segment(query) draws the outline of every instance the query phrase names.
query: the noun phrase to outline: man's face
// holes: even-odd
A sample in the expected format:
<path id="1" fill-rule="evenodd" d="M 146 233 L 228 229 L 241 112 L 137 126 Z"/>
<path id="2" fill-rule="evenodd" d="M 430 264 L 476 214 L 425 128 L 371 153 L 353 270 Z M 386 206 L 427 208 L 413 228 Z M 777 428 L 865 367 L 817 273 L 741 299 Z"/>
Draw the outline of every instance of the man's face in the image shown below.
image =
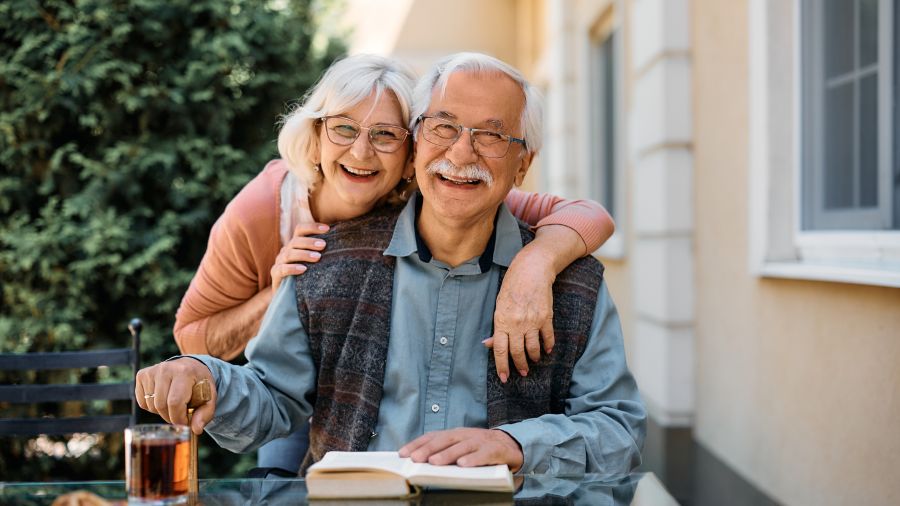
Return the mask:
<path id="1" fill-rule="evenodd" d="M 425 126 L 420 123 L 416 140 L 415 163 L 417 181 L 424 198 L 424 209 L 428 209 L 441 217 L 470 222 L 474 220 L 493 220 L 497 209 L 515 183 L 520 184 L 526 173 L 532 158 L 523 145 L 513 142 L 504 157 L 497 158 L 482 156 L 476 151 L 470 131 L 464 130 L 458 139 L 448 147 L 436 145 L 424 137 Z M 433 91 L 431 103 L 424 116 L 437 117 L 460 126 L 492 131 L 518 138 L 522 137 L 521 118 L 525 100 L 521 87 L 505 74 L 460 72 L 451 73 L 443 98 L 438 87 Z"/>

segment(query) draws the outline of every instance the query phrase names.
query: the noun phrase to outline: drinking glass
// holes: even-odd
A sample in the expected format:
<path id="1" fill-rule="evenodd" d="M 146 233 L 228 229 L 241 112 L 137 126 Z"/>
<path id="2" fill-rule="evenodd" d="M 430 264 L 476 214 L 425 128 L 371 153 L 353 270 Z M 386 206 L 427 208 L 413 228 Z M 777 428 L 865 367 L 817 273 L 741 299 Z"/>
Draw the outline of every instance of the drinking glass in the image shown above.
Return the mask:
<path id="1" fill-rule="evenodd" d="M 188 426 L 161 424 L 144 424 L 125 428 L 126 470 L 126 482 L 129 504 L 152 505 L 186 504 L 188 496 L 188 479 L 190 452 L 190 430 Z"/>

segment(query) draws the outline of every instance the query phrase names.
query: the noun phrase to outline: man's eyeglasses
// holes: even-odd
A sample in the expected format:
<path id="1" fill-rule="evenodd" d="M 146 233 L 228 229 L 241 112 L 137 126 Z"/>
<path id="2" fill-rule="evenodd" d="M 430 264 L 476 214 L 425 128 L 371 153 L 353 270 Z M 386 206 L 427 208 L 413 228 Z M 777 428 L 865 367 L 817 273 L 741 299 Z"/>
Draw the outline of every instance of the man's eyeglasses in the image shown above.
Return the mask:
<path id="1" fill-rule="evenodd" d="M 526 147 L 525 140 L 489 130 L 465 127 L 443 118 L 423 115 L 418 118 L 417 122 L 421 122 L 423 136 L 426 141 L 441 147 L 450 147 L 458 140 L 464 130 L 469 130 L 475 152 L 482 156 L 492 158 L 501 158 L 507 155 L 510 145 L 514 142 Z"/>
<path id="2" fill-rule="evenodd" d="M 367 131 L 369 140 L 373 148 L 377 151 L 385 153 L 391 153 L 396 151 L 403 145 L 410 131 L 398 126 L 385 124 L 377 124 L 367 127 L 363 126 L 355 120 L 340 116 L 328 116 L 319 119 L 324 125 L 327 137 L 334 144 L 342 146 L 348 146 L 354 143 L 362 131 Z"/>

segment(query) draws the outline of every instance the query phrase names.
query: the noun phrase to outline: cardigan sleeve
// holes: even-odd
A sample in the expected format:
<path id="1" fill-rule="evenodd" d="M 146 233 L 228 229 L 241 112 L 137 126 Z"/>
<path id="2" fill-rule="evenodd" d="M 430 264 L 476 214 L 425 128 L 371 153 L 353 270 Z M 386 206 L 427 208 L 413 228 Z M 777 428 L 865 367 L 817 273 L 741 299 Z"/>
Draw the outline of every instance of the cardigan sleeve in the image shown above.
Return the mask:
<path id="1" fill-rule="evenodd" d="M 614 222 L 609 214 L 601 204 L 590 200 L 568 200 L 546 193 L 538 193 L 526 192 L 514 189 L 509 194 L 505 201 L 510 210 L 516 217 L 537 228 L 548 225 L 564 225 L 574 230 L 583 240 L 589 253 L 593 252 L 609 239 L 615 228 Z"/>
<path id="2" fill-rule="evenodd" d="M 268 168 L 246 185 L 230 203 L 212 228 L 206 251 L 195 275 L 177 310 L 173 332 L 181 353 L 208 354 L 206 344 L 207 325 L 211 316 L 245 302 L 272 283 L 270 270 L 280 249 L 278 188 L 284 172 Z"/>

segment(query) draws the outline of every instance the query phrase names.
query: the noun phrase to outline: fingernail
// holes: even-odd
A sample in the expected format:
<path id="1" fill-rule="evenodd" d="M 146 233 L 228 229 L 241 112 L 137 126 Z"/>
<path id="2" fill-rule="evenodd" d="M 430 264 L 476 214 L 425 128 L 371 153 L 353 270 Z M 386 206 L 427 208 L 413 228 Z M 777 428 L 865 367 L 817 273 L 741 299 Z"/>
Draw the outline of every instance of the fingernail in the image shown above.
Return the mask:
<path id="1" fill-rule="evenodd" d="M 549 348 L 548 348 L 546 352 L 547 354 L 551 354 L 553 350 L 553 348 L 551 347 Z"/>
<path id="2" fill-rule="evenodd" d="M 313 258 L 320 258 L 321 256 L 321 254 L 317 252 L 311 252 L 310 255 Z"/>
<path id="3" fill-rule="evenodd" d="M 483 344 L 486 344 L 490 338 L 486 338 L 480 342 Z"/>
<path id="4" fill-rule="evenodd" d="M 523 369 L 520 369 L 519 372 L 521 376 L 526 377 L 528 373 L 528 371 Z"/>
<path id="5" fill-rule="evenodd" d="M 301 264 L 296 266 L 296 271 L 299 272 L 306 272 L 304 271 L 308 269 L 307 268 L 306 266 Z"/>
<path id="6" fill-rule="evenodd" d="M 325 231 L 326 231 L 330 228 L 328 227 L 330 226 L 322 224 L 318 226 L 318 230 Z"/>
<path id="7" fill-rule="evenodd" d="M 314 245 L 317 247 L 324 247 L 326 243 L 325 242 L 321 240 L 318 240 L 314 242 Z"/>
<path id="8" fill-rule="evenodd" d="M 506 373 L 502 373 L 499 375 L 501 382 L 502 383 L 506 383 L 508 378 L 508 376 Z"/>

